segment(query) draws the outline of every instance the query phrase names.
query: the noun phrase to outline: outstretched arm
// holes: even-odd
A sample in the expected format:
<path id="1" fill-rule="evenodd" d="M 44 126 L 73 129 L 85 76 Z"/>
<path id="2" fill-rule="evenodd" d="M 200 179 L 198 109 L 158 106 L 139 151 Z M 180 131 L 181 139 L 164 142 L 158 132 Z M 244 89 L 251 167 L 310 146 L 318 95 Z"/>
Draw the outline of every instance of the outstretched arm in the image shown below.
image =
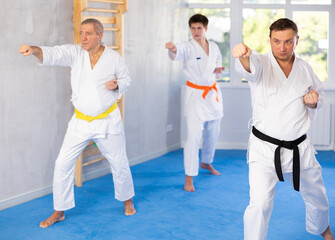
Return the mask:
<path id="1" fill-rule="evenodd" d="M 19 53 L 23 55 L 21 56 L 27 56 L 32 55 L 36 56 L 39 60 L 41 62 L 43 62 L 43 53 L 41 48 L 36 46 L 31 46 L 24 44 L 25 45 L 21 45 L 19 49 Z"/>
<path id="2" fill-rule="evenodd" d="M 250 64 L 250 58 L 249 58 L 252 51 L 248 46 L 242 43 L 235 45 L 232 51 L 232 53 L 235 58 L 239 58 L 240 61 L 243 67 L 247 72 L 251 73 Z"/>

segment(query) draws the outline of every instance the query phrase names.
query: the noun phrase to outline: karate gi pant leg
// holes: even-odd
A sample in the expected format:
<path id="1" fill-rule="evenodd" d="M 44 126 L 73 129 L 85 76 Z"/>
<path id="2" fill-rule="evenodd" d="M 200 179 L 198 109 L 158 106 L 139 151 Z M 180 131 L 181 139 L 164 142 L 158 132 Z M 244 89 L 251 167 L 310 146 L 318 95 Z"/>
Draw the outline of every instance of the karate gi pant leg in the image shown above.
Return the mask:
<path id="1" fill-rule="evenodd" d="M 220 130 L 221 119 L 218 119 L 210 121 L 202 121 L 198 116 L 196 112 L 195 107 L 189 104 L 190 109 L 188 110 L 188 114 L 186 117 L 187 137 L 184 148 L 184 162 L 185 174 L 188 176 L 197 176 L 199 171 L 199 148 L 201 141 L 202 136 L 204 137 L 203 141 L 202 152 L 202 162 L 207 163 L 212 163 L 213 161 L 216 145 Z"/>
<path id="2" fill-rule="evenodd" d="M 319 235 L 324 232 L 329 225 L 329 206 L 328 199 L 326 195 L 326 190 L 323 183 L 322 174 L 322 169 L 318 162 L 314 167 L 309 169 L 301 170 L 300 175 L 300 193 L 303 199 L 305 204 L 306 216 L 306 231 L 310 233 L 315 235 Z M 285 179 L 289 180 L 293 185 L 293 178 L 291 174 L 285 174 Z"/>
<path id="3" fill-rule="evenodd" d="M 131 199 L 135 195 L 134 190 L 133 181 L 126 152 L 125 140 L 124 131 L 120 134 L 113 134 L 107 135 L 107 138 L 103 139 L 102 138 L 94 139 L 99 149 L 109 162 L 111 169 L 113 177 L 114 186 L 115 194 L 115 198 L 120 201 L 125 201 Z"/>
<path id="4" fill-rule="evenodd" d="M 67 131 L 60 151 L 55 164 L 53 183 L 53 190 L 54 210 L 59 211 L 64 211 L 74 207 L 75 206 L 74 195 L 74 173 L 75 165 L 76 161 L 80 154 L 90 141 L 90 139 L 79 137 L 74 134 L 70 131 Z"/>
<path id="5" fill-rule="evenodd" d="M 273 205 L 275 190 L 275 186 L 278 180 L 274 167 L 273 168 L 266 166 L 261 163 L 257 162 L 249 162 L 249 174 L 250 196 L 250 201 L 248 206 L 245 211 L 244 216 L 244 240 L 266 240 L 267 236 L 268 229 L 268 225 L 271 215 L 273 209 Z"/>
<path id="6" fill-rule="evenodd" d="M 201 156 L 201 162 L 207 164 L 211 164 L 213 161 L 216 148 L 216 144 L 219 136 L 221 124 L 221 119 L 218 119 L 206 122 L 205 122 L 203 134 L 203 140 Z"/>
<path id="7" fill-rule="evenodd" d="M 251 162 L 249 165 L 250 200 L 249 206 L 247 208 L 244 215 L 244 240 L 266 240 L 268 229 L 268 225 L 273 208 L 273 203 L 275 190 L 275 186 L 278 180 L 274 167 L 269 167 L 257 162 Z M 325 231 L 329 224 L 329 207 L 325 189 L 323 183 L 320 164 L 316 164 L 314 167 L 300 171 L 300 193 L 305 203 L 306 209 L 306 230 L 313 234 L 318 235 Z M 293 179 L 291 171 L 290 173 L 284 173 L 284 178 L 288 180 L 293 184 Z"/>
<path id="8" fill-rule="evenodd" d="M 58 157 L 56 161 L 54 173 L 53 188 L 54 210 L 60 211 L 64 211 L 74 207 L 75 206 L 74 195 L 74 175 L 75 163 L 80 154 L 91 140 L 93 139 L 84 137 L 79 137 L 69 131 L 67 131 Z M 103 139 L 94 139 L 99 149 L 109 162 L 112 170 L 115 192 L 115 198 L 121 201 L 126 201 L 134 196 L 134 190 L 133 183 L 125 148 L 125 139 L 123 131 L 121 134 L 113 134 L 107 135 L 107 137 Z"/>

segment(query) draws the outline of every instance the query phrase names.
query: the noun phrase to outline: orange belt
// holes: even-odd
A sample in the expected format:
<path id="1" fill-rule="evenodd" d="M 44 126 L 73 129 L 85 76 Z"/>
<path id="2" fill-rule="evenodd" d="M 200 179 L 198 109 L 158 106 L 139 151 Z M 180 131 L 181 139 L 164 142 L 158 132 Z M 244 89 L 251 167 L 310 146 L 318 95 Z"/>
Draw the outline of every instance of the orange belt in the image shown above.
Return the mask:
<path id="1" fill-rule="evenodd" d="M 202 96 L 204 100 L 210 90 L 213 89 L 215 90 L 217 94 L 216 98 L 217 102 L 219 102 L 218 95 L 217 87 L 216 86 L 216 82 L 211 86 L 205 86 L 197 85 L 189 81 L 188 80 L 186 85 L 192 88 L 203 90 L 205 91 L 203 92 Z"/>

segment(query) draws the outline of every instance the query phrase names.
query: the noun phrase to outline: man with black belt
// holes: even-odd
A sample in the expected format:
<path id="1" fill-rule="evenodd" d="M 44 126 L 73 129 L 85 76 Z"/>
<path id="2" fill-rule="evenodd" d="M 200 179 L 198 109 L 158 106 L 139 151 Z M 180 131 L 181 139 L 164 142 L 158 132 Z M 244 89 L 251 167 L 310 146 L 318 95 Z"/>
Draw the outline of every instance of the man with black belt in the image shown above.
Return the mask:
<path id="1" fill-rule="evenodd" d="M 324 96 L 322 84 L 314 73 L 310 65 L 301 59 L 295 56 L 294 51 L 299 39 L 297 26 L 293 21 L 285 18 L 275 21 L 270 27 L 270 38 L 271 52 L 264 55 L 258 53 L 242 43 L 235 46 L 232 51 L 236 61 L 236 70 L 249 81 L 253 111 L 252 124 L 253 128 L 250 136 L 248 153 L 250 196 L 250 202 L 244 214 L 244 240 L 265 240 L 267 236 L 268 225 L 272 211 L 276 182 L 284 181 L 284 177 L 293 184 L 295 190 L 299 191 L 305 203 L 306 209 L 306 230 L 311 233 L 317 235 L 321 234 L 325 240 L 333 240 L 334 238 L 329 227 L 329 206 L 321 173 L 321 168 L 314 155 L 314 149 L 306 134 L 317 109 L 321 107 Z"/>

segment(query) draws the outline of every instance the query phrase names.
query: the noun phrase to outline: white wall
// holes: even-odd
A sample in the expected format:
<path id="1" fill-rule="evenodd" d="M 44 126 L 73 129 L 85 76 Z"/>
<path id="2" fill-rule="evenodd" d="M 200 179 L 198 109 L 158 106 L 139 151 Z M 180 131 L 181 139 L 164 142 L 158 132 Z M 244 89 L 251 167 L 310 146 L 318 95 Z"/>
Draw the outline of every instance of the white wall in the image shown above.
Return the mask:
<path id="1" fill-rule="evenodd" d="M 165 47 L 165 43 L 169 41 L 187 40 L 188 22 L 188 11 L 185 4 L 185 0 L 162 0 L 158 1 L 148 0 L 134 0 L 129 2 L 129 9 L 125 16 L 126 29 L 125 34 L 125 60 L 130 70 L 133 82 L 131 87 L 126 95 L 125 106 L 125 128 L 127 143 L 127 152 L 132 164 L 153 158 L 174 149 L 180 148 L 180 86 L 184 84 L 181 66 L 173 64 L 168 57 Z M 167 125 L 172 125 L 173 129 L 170 133 L 166 131 Z"/>
<path id="2" fill-rule="evenodd" d="M 0 71 L 1 75 L 0 82 L 0 131 L 1 135 L 0 142 L 0 204 L 9 200 L 15 202 L 21 194 L 32 193 L 33 197 L 49 192 L 52 181 L 54 162 L 63 139 L 67 123 L 73 111 L 69 101 L 70 93 L 69 69 L 56 67 L 52 68 L 47 67 L 43 68 L 37 66 L 33 58 L 23 58 L 18 52 L 19 46 L 23 43 L 41 45 L 52 45 L 73 42 L 73 32 L 72 15 L 73 9 L 72 2 L 67 0 L 49 1 L 47 5 L 45 0 L 2 0 L 0 10 L 0 21 L 2 25 L 0 29 Z"/>

